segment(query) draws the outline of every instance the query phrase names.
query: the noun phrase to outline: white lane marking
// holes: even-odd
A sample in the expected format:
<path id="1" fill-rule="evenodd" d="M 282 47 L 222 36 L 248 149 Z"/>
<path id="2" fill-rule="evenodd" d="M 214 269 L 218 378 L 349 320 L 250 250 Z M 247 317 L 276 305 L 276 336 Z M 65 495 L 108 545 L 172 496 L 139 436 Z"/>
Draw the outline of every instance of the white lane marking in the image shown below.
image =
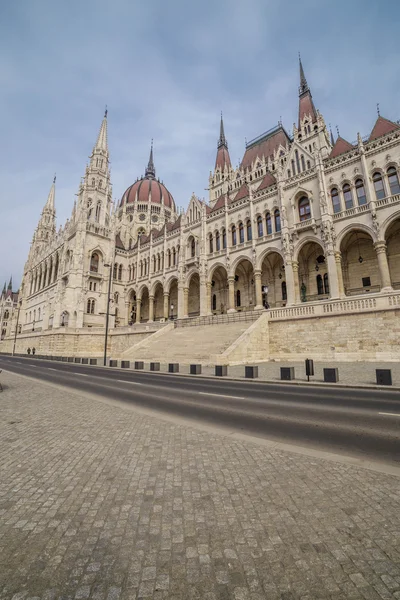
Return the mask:
<path id="1" fill-rule="evenodd" d="M 49 367 L 47 368 L 50 370 L 57 371 L 57 369 Z"/>
<path id="2" fill-rule="evenodd" d="M 220 394 L 211 393 L 201 392 L 197 392 L 201 395 L 219 397 L 229 398 L 234 399 L 243 400 L 246 398 L 244 397 L 239 397 L 230 395 Z"/>
<path id="3" fill-rule="evenodd" d="M 135 385 L 143 385 L 143 384 L 138 382 L 126 380 L 117 380 L 118 382 L 127 383 Z"/>
<path id="4" fill-rule="evenodd" d="M 381 415 L 389 416 L 400 417 L 400 414 L 393 413 L 379 412 L 380 416 Z"/>
<path id="5" fill-rule="evenodd" d="M 86 374 L 77 372 L 73 372 L 73 374 L 76 374 L 82 376 L 89 376 Z"/>

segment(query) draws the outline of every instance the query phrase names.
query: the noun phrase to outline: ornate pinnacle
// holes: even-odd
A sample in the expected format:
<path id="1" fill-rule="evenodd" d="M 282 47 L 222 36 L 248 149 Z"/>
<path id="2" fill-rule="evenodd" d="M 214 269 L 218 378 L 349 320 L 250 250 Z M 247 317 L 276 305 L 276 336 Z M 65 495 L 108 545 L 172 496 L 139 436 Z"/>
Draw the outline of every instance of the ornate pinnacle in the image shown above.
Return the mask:
<path id="1" fill-rule="evenodd" d="M 300 54 L 299 52 L 299 61 L 300 75 L 300 79 L 299 96 L 305 93 L 310 90 L 309 89 L 302 64 Z"/>
<path id="2" fill-rule="evenodd" d="M 145 171 L 145 177 L 148 178 L 155 178 L 155 169 L 153 157 L 153 138 L 151 141 L 151 147 L 148 165 Z"/>

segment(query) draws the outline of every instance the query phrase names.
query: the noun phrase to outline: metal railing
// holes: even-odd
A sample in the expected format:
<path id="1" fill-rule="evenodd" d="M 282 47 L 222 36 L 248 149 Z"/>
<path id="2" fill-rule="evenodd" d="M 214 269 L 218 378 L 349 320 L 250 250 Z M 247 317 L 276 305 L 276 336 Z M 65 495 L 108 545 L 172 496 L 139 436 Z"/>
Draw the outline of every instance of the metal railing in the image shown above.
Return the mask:
<path id="1" fill-rule="evenodd" d="M 188 327 L 219 324 L 239 322 L 251 322 L 256 320 L 265 312 L 264 308 L 263 310 L 250 310 L 239 312 L 235 312 L 216 315 L 200 316 L 192 318 L 180 319 L 175 320 L 174 323 L 175 328 L 180 327 Z"/>

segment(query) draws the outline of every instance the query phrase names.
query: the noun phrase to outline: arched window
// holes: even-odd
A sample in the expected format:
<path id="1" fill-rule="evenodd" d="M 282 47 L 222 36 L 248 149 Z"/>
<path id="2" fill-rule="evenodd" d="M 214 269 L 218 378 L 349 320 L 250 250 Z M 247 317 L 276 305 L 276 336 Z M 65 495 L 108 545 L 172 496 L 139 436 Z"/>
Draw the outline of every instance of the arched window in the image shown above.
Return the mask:
<path id="1" fill-rule="evenodd" d="M 323 277 L 324 287 L 325 294 L 329 294 L 330 293 L 329 286 L 329 278 L 328 273 L 325 273 Z"/>
<path id="2" fill-rule="evenodd" d="M 324 294 L 324 288 L 322 276 L 319 273 L 316 278 L 317 286 L 317 291 L 318 295 Z"/>
<path id="3" fill-rule="evenodd" d="M 4 313 L 4 320 L 8 320 L 9 316 L 9 312 L 7 309 Z"/>
<path id="4" fill-rule="evenodd" d="M 311 168 L 311 164 L 310 160 L 307 160 L 307 169 L 310 169 Z"/>
<path id="5" fill-rule="evenodd" d="M 118 280 L 122 280 L 122 264 L 119 265 L 118 274 Z"/>
<path id="6" fill-rule="evenodd" d="M 299 204 L 299 215 L 300 221 L 305 221 L 311 218 L 310 202 L 308 198 L 308 197 L 305 196 L 300 199 Z"/>
<path id="7" fill-rule="evenodd" d="M 361 179 L 357 179 L 355 183 L 356 191 L 359 206 L 366 204 L 367 200 L 363 181 Z"/>
<path id="8" fill-rule="evenodd" d="M 241 297 L 240 290 L 237 290 L 236 295 L 236 306 L 239 307 L 241 306 Z"/>
<path id="9" fill-rule="evenodd" d="M 226 232 L 225 227 L 222 231 L 222 245 L 223 249 L 226 249 L 226 244 L 227 240 L 226 239 Z"/>
<path id="10" fill-rule="evenodd" d="M 95 184 L 95 178 L 92 178 L 92 185 L 94 188 Z"/>
<path id="11" fill-rule="evenodd" d="M 263 225 L 262 218 L 263 217 L 259 216 L 257 218 L 257 223 L 258 237 L 262 237 L 263 235 Z"/>
<path id="12" fill-rule="evenodd" d="M 118 319 L 118 308 L 115 308 L 114 314 L 115 318 L 115 325 L 117 325 Z"/>
<path id="13" fill-rule="evenodd" d="M 285 281 L 283 281 L 281 285 L 282 295 L 282 300 L 285 301 L 287 300 L 287 286 Z"/>
<path id="14" fill-rule="evenodd" d="M 212 310 L 215 311 L 216 309 L 216 305 L 217 301 L 216 294 L 213 294 L 212 301 Z"/>
<path id="15" fill-rule="evenodd" d="M 275 229 L 276 232 L 280 232 L 281 230 L 281 223 L 280 212 L 277 208 L 274 213 Z"/>
<path id="16" fill-rule="evenodd" d="M 118 268 L 118 264 L 116 263 L 114 263 L 113 272 L 113 278 L 116 279 L 117 279 Z"/>
<path id="17" fill-rule="evenodd" d="M 129 275 L 129 279 L 127 280 L 131 281 L 132 279 L 132 268 L 129 264 L 129 269 L 128 271 Z"/>
<path id="18" fill-rule="evenodd" d="M 343 191 L 345 203 L 345 210 L 349 209 L 353 207 L 353 201 L 351 189 L 349 184 L 345 184 L 343 187 Z"/>
<path id="19" fill-rule="evenodd" d="M 95 218 L 97 222 L 99 221 L 100 217 L 101 208 L 101 204 L 99 202 L 96 207 L 96 213 Z"/>
<path id="20" fill-rule="evenodd" d="M 295 167 L 295 163 L 293 159 L 291 160 L 292 172 L 294 176 L 296 173 Z"/>
<path id="21" fill-rule="evenodd" d="M 88 299 L 87 304 L 87 314 L 94 314 L 95 308 L 95 300 L 93 299 Z"/>
<path id="22" fill-rule="evenodd" d="M 241 221 L 239 224 L 239 243 L 244 243 L 244 229 L 243 224 Z"/>
<path id="23" fill-rule="evenodd" d="M 176 264 L 176 251 L 174 247 L 172 250 L 172 258 L 173 266 L 177 265 Z"/>
<path id="24" fill-rule="evenodd" d="M 232 245 L 235 246 L 237 242 L 236 233 L 236 227 L 234 224 L 232 227 Z"/>
<path id="25" fill-rule="evenodd" d="M 339 213 L 341 210 L 341 206 L 339 194 L 337 188 L 332 188 L 331 193 L 331 197 L 333 209 L 334 214 L 335 213 Z"/>
<path id="26" fill-rule="evenodd" d="M 213 251 L 213 237 L 211 233 L 209 236 L 209 252 L 212 253 L 213 253 L 214 249 Z"/>
<path id="27" fill-rule="evenodd" d="M 133 241 L 131 237 L 129 240 L 129 244 L 128 249 L 131 249 L 132 247 Z"/>
<path id="28" fill-rule="evenodd" d="M 196 239 L 192 238 L 191 243 L 191 257 L 195 257 L 196 251 L 196 247 L 195 240 Z"/>
<path id="29" fill-rule="evenodd" d="M 142 278 L 143 274 L 143 263 L 144 262 L 140 261 L 140 275 Z"/>
<path id="30" fill-rule="evenodd" d="M 167 251 L 167 266 L 170 267 L 171 265 L 171 253 L 169 248 Z"/>
<path id="31" fill-rule="evenodd" d="M 295 152 L 295 156 L 297 171 L 297 173 L 300 173 L 300 164 L 298 151 L 296 148 Z"/>
<path id="32" fill-rule="evenodd" d="M 38 320 L 40 320 L 41 316 L 41 309 L 39 306 L 38 313 Z"/>
<path id="33" fill-rule="evenodd" d="M 266 216 L 266 231 L 267 235 L 273 234 L 272 233 L 272 222 L 270 213 L 267 213 Z"/>
<path id="34" fill-rule="evenodd" d="M 161 258 L 159 253 L 157 256 L 157 270 L 160 271 L 161 267 Z"/>
<path id="35" fill-rule="evenodd" d="M 153 273 L 156 272 L 156 256 L 153 255 L 152 260 L 153 265 L 152 266 Z"/>
<path id="36" fill-rule="evenodd" d="M 305 164 L 305 160 L 303 155 L 301 155 L 301 162 L 302 170 L 305 171 L 306 169 Z"/>
<path id="37" fill-rule="evenodd" d="M 95 253 L 92 254 L 90 264 L 90 271 L 92 272 L 96 272 L 97 274 L 99 267 L 99 254 L 95 252 Z"/>
<path id="38" fill-rule="evenodd" d="M 247 234 L 247 240 L 250 241 L 252 240 L 252 229 L 251 222 L 249 219 L 246 224 Z"/>
<path id="39" fill-rule="evenodd" d="M 220 249 L 220 234 L 218 230 L 215 235 L 216 247 L 216 251 L 219 251 Z"/>
<path id="40" fill-rule="evenodd" d="M 381 174 L 380 172 L 375 172 L 373 175 L 373 179 L 375 190 L 377 200 L 385 198 L 385 190 Z"/>
<path id="41" fill-rule="evenodd" d="M 400 188 L 399 181 L 396 169 L 393 167 L 389 167 L 387 171 L 388 179 L 391 192 L 392 196 L 400 193 Z"/>

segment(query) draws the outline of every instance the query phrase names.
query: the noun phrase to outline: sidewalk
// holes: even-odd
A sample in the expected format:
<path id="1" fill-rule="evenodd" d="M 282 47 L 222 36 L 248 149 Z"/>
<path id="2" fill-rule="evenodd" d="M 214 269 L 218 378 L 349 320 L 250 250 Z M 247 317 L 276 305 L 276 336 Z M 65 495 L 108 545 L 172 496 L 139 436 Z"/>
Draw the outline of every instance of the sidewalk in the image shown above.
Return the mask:
<path id="1" fill-rule="evenodd" d="M 4 393 L 0 393 L 0 600 L 129 600 L 138 598 L 158 600 L 320 600 L 400 599 L 400 478 L 322 459 L 279 450 L 272 450 L 250 441 L 238 441 L 216 433 L 166 421 L 86 396 L 3 372 Z"/>

